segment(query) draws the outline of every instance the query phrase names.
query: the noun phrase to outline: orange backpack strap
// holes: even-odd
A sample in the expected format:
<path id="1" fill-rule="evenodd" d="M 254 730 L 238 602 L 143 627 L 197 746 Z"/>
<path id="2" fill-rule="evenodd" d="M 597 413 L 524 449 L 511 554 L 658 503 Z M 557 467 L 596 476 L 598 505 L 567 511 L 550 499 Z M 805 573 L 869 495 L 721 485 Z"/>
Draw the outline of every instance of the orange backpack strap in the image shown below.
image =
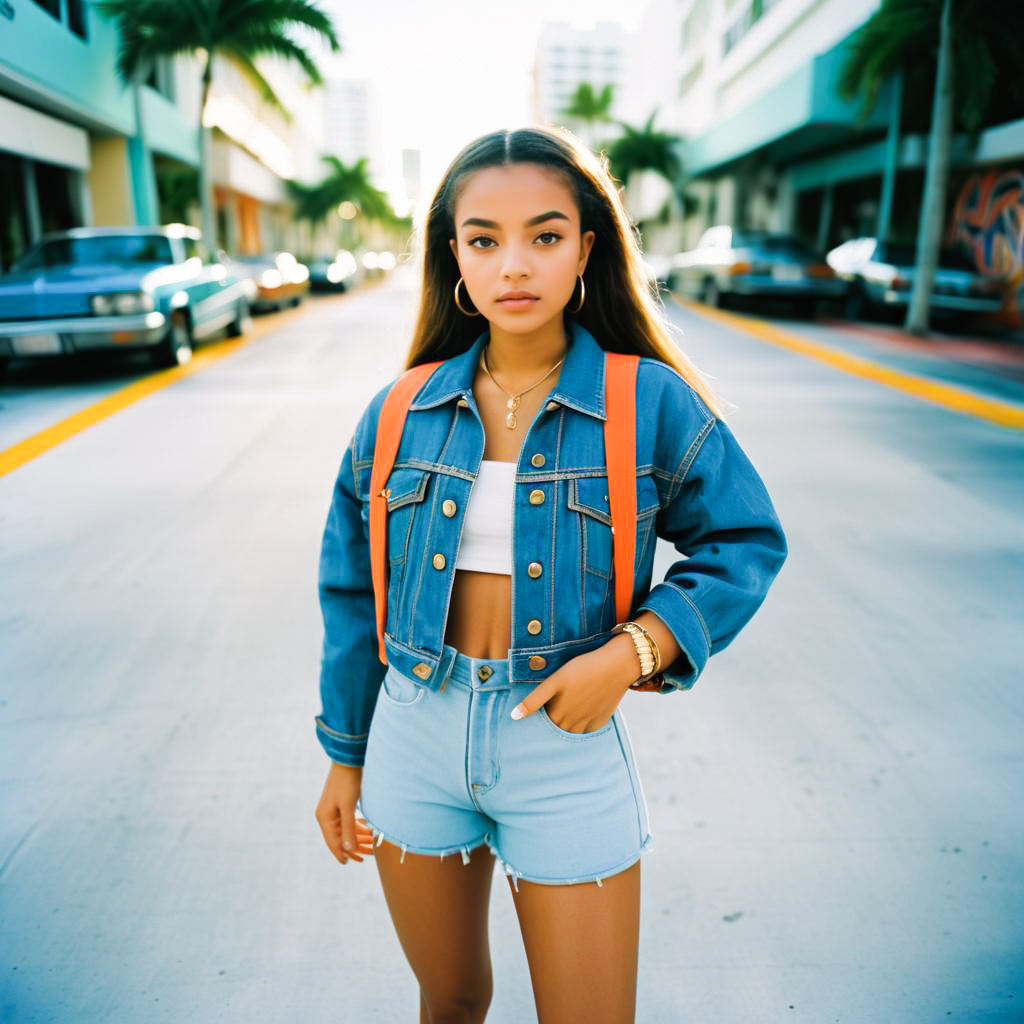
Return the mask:
<path id="1" fill-rule="evenodd" d="M 371 568 L 374 593 L 379 660 L 386 665 L 387 659 L 384 637 L 387 613 L 386 603 L 388 584 L 387 523 L 388 500 L 383 494 L 384 486 L 392 471 L 400 443 L 409 406 L 428 378 L 442 363 L 439 361 L 418 365 L 404 372 L 388 392 L 381 409 L 376 436 L 370 488 L 370 512 L 369 525 Z"/>
<path id="2" fill-rule="evenodd" d="M 634 577 L 637 509 L 636 503 L 636 381 L 639 356 L 606 352 L 606 400 L 605 445 L 613 539 L 616 622 L 627 620 L 631 610 Z"/>

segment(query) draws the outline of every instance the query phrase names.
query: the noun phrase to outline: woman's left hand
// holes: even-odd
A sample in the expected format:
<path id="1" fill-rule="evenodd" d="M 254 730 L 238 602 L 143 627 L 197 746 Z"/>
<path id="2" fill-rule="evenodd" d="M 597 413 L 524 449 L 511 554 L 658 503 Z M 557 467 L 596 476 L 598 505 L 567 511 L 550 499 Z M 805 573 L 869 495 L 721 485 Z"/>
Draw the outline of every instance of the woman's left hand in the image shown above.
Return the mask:
<path id="1" fill-rule="evenodd" d="M 572 658 L 531 691 L 515 708 L 511 717 L 525 717 L 545 705 L 548 716 L 561 730 L 577 733 L 586 733 L 598 730 L 609 721 L 625 693 L 637 676 L 636 656 L 630 641 L 626 638 L 629 648 L 625 649 L 617 637 L 602 647 Z M 515 715 L 521 709 L 523 714 Z"/>

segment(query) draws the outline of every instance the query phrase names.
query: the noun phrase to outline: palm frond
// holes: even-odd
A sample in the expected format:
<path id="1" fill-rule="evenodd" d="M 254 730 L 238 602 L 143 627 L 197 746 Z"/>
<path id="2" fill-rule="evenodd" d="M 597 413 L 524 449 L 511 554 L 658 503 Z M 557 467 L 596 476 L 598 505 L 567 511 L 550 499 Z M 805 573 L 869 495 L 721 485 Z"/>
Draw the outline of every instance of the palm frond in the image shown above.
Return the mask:
<path id="1" fill-rule="evenodd" d="M 319 68 L 308 53 L 297 43 L 282 32 L 270 27 L 262 26 L 249 26 L 240 31 L 222 45 L 228 45 L 236 52 L 246 53 L 252 58 L 259 56 L 274 56 L 293 61 L 300 65 L 310 81 L 317 85 L 321 85 L 323 81 Z"/>
<path id="2" fill-rule="evenodd" d="M 938 29 L 941 6 L 939 0 L 883 0 L 882 5 L 863 25 L 853 40 L 849 53 L 840 71 L 838 86 L 839 95 L 846 100 L 862 99 L 858 119 L 862 122 L 874 109 L 880 90 L 896 71 L 919 59 L 933 59 L 938 42 Z"/>

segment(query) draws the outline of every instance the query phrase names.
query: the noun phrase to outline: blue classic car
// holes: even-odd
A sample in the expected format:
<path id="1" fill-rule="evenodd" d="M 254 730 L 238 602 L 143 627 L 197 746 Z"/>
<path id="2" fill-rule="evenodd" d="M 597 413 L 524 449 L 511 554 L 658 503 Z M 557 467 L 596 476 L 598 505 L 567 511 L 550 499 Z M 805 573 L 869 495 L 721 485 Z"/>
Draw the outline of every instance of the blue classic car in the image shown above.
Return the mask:
<path id="1" fill-rule="evenodd" d="M 57 356 L 90 350 L 149 349 L 157 366 L 182 365 L 191 359 L 194 342 L 225 328 L 231 336 L 241 336 L 251 323 L 247 299 L 237 277 L 209 252 L 197 229 L 184 225 L 170 225 L 160 228 L 81 228 L 45 235 L 0 280 L 0 372 L 13 359 Z"/>

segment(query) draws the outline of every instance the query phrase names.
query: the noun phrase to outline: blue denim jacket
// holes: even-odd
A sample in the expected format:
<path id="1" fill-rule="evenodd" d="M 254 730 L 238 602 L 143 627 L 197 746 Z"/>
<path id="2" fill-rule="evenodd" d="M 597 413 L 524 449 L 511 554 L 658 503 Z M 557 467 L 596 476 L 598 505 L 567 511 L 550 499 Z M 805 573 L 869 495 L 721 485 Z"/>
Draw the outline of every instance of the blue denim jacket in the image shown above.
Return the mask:
<path id="1" fill-rule="evenodd" d="M 637 535 L 632 616 L 649 609 L 665 622 L 684 652 L 666 669 L 662 694 L 691 688 L 711 655 L 725 648 L 757 610 L 788 554 L 785 537 L 765 486 L 728 426 L 715 418 L 696 392 L 675 369 L 657 359 L 641 358 L 637 373 Z M 604 449 L 605 391 L 604 353 L 590 331 L 570 319 L 567 354 L 558 379 L 526 432 L 516 469 L 512 550 L 510 680 L 539 683 L 570 659 L 606 643 L 615 621 L 611 525 Z M 485 433 L 472 388 L 487 330 L 464 353 L 449 359 L 433 373 L 412 401 L 393 470 L 387 482 L 389 578 L 385 643 L 389 664 L 426 686 L 439 689 L 450 669 L 444 638 L 465 510 L 485 450 Z M 319 566 L 319 594 L 325 628 L 320 679 L 322 714 L 316 717 L 317 736 L 332 761 L 361 766 L 380 684 L 386 671 L 378 656 L 369 549 L 369 490 L 378 415 L 391 382 L 374 396 L 359 421 L 339 469 L 324 533 Z M 669 540 L 685 558 L 672 564 L 664 580 L 650 587 L 657 536 Z"/>

